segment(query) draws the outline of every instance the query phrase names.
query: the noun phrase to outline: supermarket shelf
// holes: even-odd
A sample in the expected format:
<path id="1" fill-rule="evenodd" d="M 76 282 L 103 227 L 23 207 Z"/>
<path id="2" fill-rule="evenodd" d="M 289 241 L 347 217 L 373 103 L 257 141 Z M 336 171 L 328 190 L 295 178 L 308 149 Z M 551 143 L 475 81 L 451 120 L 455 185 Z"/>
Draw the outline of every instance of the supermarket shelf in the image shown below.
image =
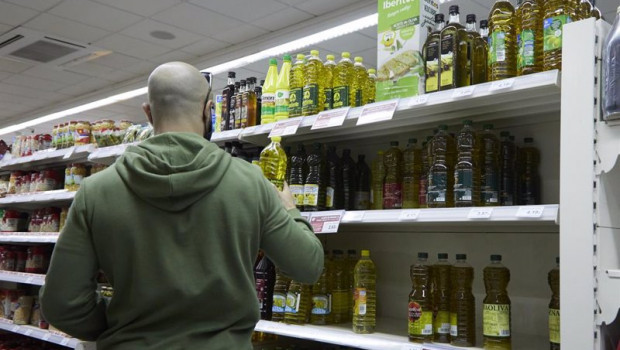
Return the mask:
<path id="1" fill-rule="evenodd" d="M 45 279 L 45 274 L 37 274 L 20 272 L 0 270 L 0 281 L 3 281 L 19 283 L 34 285 L 44 285 Z"/>
<path id="2" fill-rule="evenodd" d="M 345 346 L 349 346 L 362 349 L 379 350 L 455 350 L 460 349 L 481 350 L 483 347 L 471 347 L 465 348 L 442 344 L 425 343 L 423 344 L 413 343 L 408 340 L 406 326 L 406 319 L 403 323 L 398 320 L 382 320 L 377 320 L 378 332 L 371 334 L 357 334 L 352 332 L 350 324 L 346 325 L 317 326 L 311 325 L 290 325 L 282 323 L 260 320 L 254 330 L 269 333 L 290 337 L 304 339 Z M 513 336 L 513 349 L 543 349 L 548 347 L 548 341 L 543 337 L 527 335 L 519 336 L 518 334 Z M 404 335 L 393 334 L 397 332 Z"/>
<path id="3" fill-rule="evenodd" d="M 137 142 L 133 143 L 127 144 L 121 144 L 113 146 L 107 147 L 99 148 L 93 151 L 88 157 L 88 161 L 95 163 L 110 165 L 121 155 L 122 155 L 129 146 L 136 145 L 139 143 Z"/>
<path id="4" fill-rule="evenodd" d="M 4 198 L 0 198 L 0 207 L 30 208 L 34 208 L 56 203 L 70 202 L 75 196 L 75 192 L 64 190 L 56 190 L 52 191 L 47 191 L 28 194 L 8 195 Z"/>
<path id="5" fill-rule="evenodd" d="M 0 242 L 5 243 L 56 243 L 60 232 L 0 232 Z"/>
<path id="6" fill-rule="evenodd" d="M 355 125 L 364 107 L 351 108 L 342 126 L 314 130 L 310 130 L 317 117 L 316 115 L 304 117 L 296 133 L 285 137 L 288 140 L 297 141 L 320 140 L 326 142 L 334 140 L 343 141 L 365 137 L 369 135 L 376 137 L 411 131 L 426 127 L 434 126 L 438 123 L 455 124 L 460 123 L 463 118 L 469 118 L 476 122 L 506 120 L 518 118 L 521 125 L 526 117 L 531 117 L 534 122 L 550 118 L 559 120 L 560 102 L 560 71 L 554 70 L 509 79 L 498 82 L 491 82 L 478 85 L 401 99 L 392 120 L 359 126 Z M 226 131 L 213 134 L 212 141 L 219 144 L 236 140 L 265 146 L 268 142 L 267 136 L 274 126 L 274 123 L 237 130 Z"/>
<path id="7" fill-rule="evenodd" d="M 58 165 L 78 161 L 85 161 L 89 155 L 96 149 L 96 145 L 83 145 L 81 146 L 76 146 L 64 149 L 52 149 L 35 152 L 33 155 L 24 157 L 12 158 L 9 155 L 0 162 L 0 170 L 17 170 L 32 169 L 41 166 L 51 164 Z"/>
<path id="8" fill-rule="evenodd" d="M 69 348 L 81 350 L 94 350 L 95 348 L 94 343 L 83 342 L 77 339 L 69 337 L 65 335 L 47 330 L 42 329 L 28 325 L 15 325 L 11 320 L 0 318 L 0 329 L 38 339 L 64 346 Z"/>

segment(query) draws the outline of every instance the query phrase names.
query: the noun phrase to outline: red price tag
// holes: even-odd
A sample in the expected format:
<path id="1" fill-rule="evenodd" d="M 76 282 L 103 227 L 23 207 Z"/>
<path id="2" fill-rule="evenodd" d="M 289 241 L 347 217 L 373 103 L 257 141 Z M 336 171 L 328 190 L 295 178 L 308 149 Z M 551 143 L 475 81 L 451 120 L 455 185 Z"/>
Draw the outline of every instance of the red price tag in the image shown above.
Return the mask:
<path id="1" fill-rule="evenodd" d="M 312 125 L 311 130 L 314 130 L 339 126 L 343 124 L 350 109 L 349 107 L 332 110 L 320 112 Z"/>
<path id="2" fill-rule="evenodd" d="M 316 213 L 311 216 L 310 223 L 312 226 L 315 233 L 333 233 L 337 232 L 341 220 L 344 213 L 343 211 L 331 211 L 333 212 Z"/>
<path id="3" fill-rule="evenodd" d="M 398 105 L 399 101 L 397 98 L 396 100 L 392 100 L 374 103 L 365 105 L 357 121 L 357 125 L 361 125 L 379 122 L 389 120 L 391 120 Z"/>

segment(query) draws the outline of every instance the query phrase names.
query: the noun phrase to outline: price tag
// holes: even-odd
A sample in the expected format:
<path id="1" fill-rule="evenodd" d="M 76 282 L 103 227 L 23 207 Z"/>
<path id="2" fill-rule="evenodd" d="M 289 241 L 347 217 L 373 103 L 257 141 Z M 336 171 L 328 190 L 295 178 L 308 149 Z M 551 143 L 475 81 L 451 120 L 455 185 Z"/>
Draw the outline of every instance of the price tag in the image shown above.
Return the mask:
<path id="1" fill-rule="evenodd" d="M 544 209 L 544 206 L 520 206 L 516 214 L 516 217 L 521 218 L 538 218 L 542 217 Z"/>
<path id="2" fill-rule="evenodd" d="M 515 78 L 507 78 L 509 79 L 505 79 L 497 81 L 492 82 L 492 83 L 489 89 L 491 91 L 506 89 L 510 88 L 513 86 Z"/>
<path id="3" fill-rule="evenodd" d="M 468 219 L 489 219 L 491 216 L 493 212 L 493 208 L 488 207 L 477 207 L 471 209 L 468 215 Z"/>
<path id="4" fill-rule="evenodd" d="M 345 213 L 345 217 L 347 222 L 362 222 L 366 212 L 364 211 L 349 211 Z"/>
<path id="5" fill-rule="evenodd" d="M 316 213 L 312 215 L 310 219 L 310 223 L 312 226 L 315 233 L 334 233 L 338 231 L 339 224 L 345 211 L 329 211 L 331 212 Z"/>
<path id="6" fill-rule="evenodd" d="M 278 122 L 274 125 L 268 137 L 270 138 L 276 136 L 284 136 L 293 135 L 296 133 L 299 126 L 302 120 L 302 116 L 297 118 L 294 118 Z"/>
<path id="7" fill-rule="evenodd" d="M 455 89 L 452 95 L 453 98 L 459 98 L 468 96 L 472 95 L 475 89 L 475 86 L 466 86 L 468 87 L 464 87 Z"/>
<path id="8" fill-rule="evenodd" d="M 71 146 L 73 147 L 68 148 L 64 156 L 63 157 L 64 160 L 69 159 L 73 154 L 75 150 L 75 146 Z"/>
<path id="9" fill-rule="evenodd" d="M 402 210 L 399 219 L 399 221 L 413 221 L 418 219 L 420 211 L 418 210 Z"/>
<path id="10" fill-rule="evenodd" d="M 46 333 L 42 338 L 42 340 L 46 341 L 50 339 L 51 335 L 50 333 Z"/>
<path id="11" fill-rule="evenodd" d="M 426 104 L 428 100 L 428 95 L 424 94 L 423 95 L 419 95 L 412 98 L 409 104 L 409 107 Z"/>
<path id="12" fill-rule="evenodd" d="M 346 118 L 351 107 L 349 107 L 332 110 L 320 112 L 312 125 L 311 130 L 314 130 L 326 128 L 341 126 Z"/>
<path id="13" fill-rule="evenodd" d="M 406 344 L 401 346 L 400 350 L 423 350 L 424 348 L 418 345 L 410 344 Z"/>
<path id="14" fill-rule="evenodd" d="M 387 101 L 368 104 L 363 107 L 361 114 L 359 117 L 356 125 L 361 125 L 379 122 L 389 120 L 391 120 L 398 105 L 399 101 L 398 99 L 394 100 L 389 100 Z"/>
<path id="15" fill-rule="evenodd" d="M 70 339 L 66 338 L 64 338 L 60 343 L 60 345 L 66 346 L 69 343 Z"/>

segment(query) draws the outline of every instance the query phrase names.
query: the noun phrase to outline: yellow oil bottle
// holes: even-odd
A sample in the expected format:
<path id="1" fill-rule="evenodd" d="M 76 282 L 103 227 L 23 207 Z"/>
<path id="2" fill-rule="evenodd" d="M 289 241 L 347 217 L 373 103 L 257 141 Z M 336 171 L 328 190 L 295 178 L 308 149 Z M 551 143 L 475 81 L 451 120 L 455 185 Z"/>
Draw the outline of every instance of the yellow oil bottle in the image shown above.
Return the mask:
<path id="1" fill-rule="evenodd" d="M 324 262 L 324 269 L 319 279 L 312 287 L 312 303 L 310 315 L 310 324 L 324 325 L 328 323 L 331 311 L 331 300 L 329 284 L 330 267 L 329 260 L 326 255 Z"/>
<path id="2" fill-rule="evenodd" d="M 338 62 L 333 79 L 333 109 L 338 108 L 352 106 L 354 101 L 353 81 L 355 77 L 355 73 L 353 63 L 350 59 L 350 52 L 343 52 L 341 60 Z"/>
<path id="3" fill-rule="evenodd" d="M 418 259 L 410 268 L 410 275 L 412 283 L 412 290 L 409 295 L 408 308 L 408 330 L 409 340 L 415 342 L 428 342 L 433 340 L 433 301 L 431 297 L 431 266 L 427 263 L 428 253 L 421 251 L 418 255 Z"/>
<path id="4" fill-rule="evenodd" d="M 431 266 L 431 279 L 434 316 L 433 326 L 434 342 L 443 343 L 450 343 L 450 315 L 451 265 L 448 261 L 448 253 L 439 253 L 437 262 Z"/>
<path id="5" fill-rule="evenodd" d="M 581 0 L 579 4 L 578 13 L 580 19 L 584 19 L 589 18 L 593 15 L 592 14 L 593 7 L 589 0 Z"/>
<path id="6" fill-rule="evenodd" d="M 562 52 L 563 30 L 563 26 L 568 23 L 572 22 L 575 16 L 574 9 L 566 0 L 546 0 L 544 3 L 543 28 L 543 71 L 557 69 L 561 69 L 562 63 Z"/>
<path id="7" fill-rule="evenodd" d="M 516 10 L 517 21 L 518 25 L 517 30 L 517 35 L 519 39 L 518 55 L 517 60 L 517 75 L 524 75 L 542 71 L 543 51 L 542 1 L 540 0 L 525 0 Z"/>
<path id="8" fill-rule="evenodd" d="M 324 110 L 328 110 L 333 108 L 333 87 L 336 64 L 334 55 L 327 55 L 323 70 L 324 88 L 324 94 L 325 98 L 324 103 Z"/>
<path id="9" fill-rule="evenodd" d="M 511 350 L 511 302 L 506 290 L 508 284 L 510 279 L 510 271 L 501 263 L 502 259 L 502 255 L 491 255 L 491 262 L 483 271 L 486 296 L 483 302 L 483 321 L 484 349 L 495 350 Z"/>
<path id="10" fill-rule="evenodd" d="M 283 59 L 283 63 L 279 74 L 276 86 L 275 113 L 275 121 L 285 120 L 289 118 L 289 111 L 290 95 L 289 86 L 291 66 L 291 59 L 290 55 L 284 55 Z"/>
<path id="11" fill-rule="evenodd" d="M 466 262 L 467 257 L 466 254 L 456 254 L 456 262 L 451 268 L 450 273 L 451 277 L 450 308 L 450 341 L 452 345 L 467 347 L 475 346 L 476 342 L 476 321 L 475 298 L 472 292 L 472 287 L 474 276 L 474 268 Z"/>
<path id="12" fill-rule="evenodd" d="M 494 81 L 516 76 L 517 54 L 516 19 L 514 7 L 508 0 L 497 0 L 491 10 L 489 17 L 489 47 L 488 60 L 489 80 Z"/>
<path id="13" fill-rule="evenodd" d="M 272 142 L 268 146 L 264 148 L 260 155 L 259 163 L 265 177 L 271 182 L 280 190 L 282 190 L 284 182 L 286 178 L 287 168 L 287 155 L 280 145 L 281 137 L 271 137 Z"/>
<path id="14" fill-rule="evenodd" d="M 319 50 L 312 50 L 311 55 L 305 65 L 305 81 L 303 90 L 302 113 L 304 116 L 317 114 L 324 109 L 324 99 L 323 80 L 323 64 L 319 56 Z"/>
<path id="15" fill-rule="evenodd" d="M 303 284 L 292 279 L 287 293 L 284 322 L 290 324 L 303 324 L 309 321 L 309 318 L 312 305 L 312 286 L 307 284 Z"/>
<path id="16" fill-rule="evenodd" d="M 365 88 L 365 99 L 363 104 L 366 104 L 375 102 L 376 96 L 376 82 L 377 78 L 376 74 L 376 70 L 371 68 L 372 69 L 368 69 L 368 77 Z"/>
<path id="17" fill-rule="evenodd" d="M 291 280 L 287 277 L 281 273 L 279 269 L 276 269 L 276 278 L 274 286 L 273 300 L 272 313 L 272 321 L 276 322 L 280 322 L 284 320 L 286 304 L 286 298 L 289 286 Z"/>
<path id="18" fill-rule="evenodd" d="M 342 250 L 335 250 L 332 252 L 333 260 L 333 271 L 331 284 L 332 306 L 331 315 L 332 313 L 332 321 L 337 324 L 346 322 L 348 320 L 349 290 L 348 271 L 347 273 L 346 262 Z"/>
<path id="19" fill-rule="evenodd" d="M 276 87 L 278 78 L 277 67 L 277 59 L 271 59 L 269 63 L 269 67 L 266 78 L 265 82 L 262 89 L 261 120 L 261 124 L 273 123 L 275 119 L 275 103 Z"/>
<path id="20" fill-rule="evenodd" d="M 419 192 L 420 176 L 422 169 L 421 149 L 417 145 L 417 138 L 412 138 L 408 140 L 407 147 L 403 153 L 403 167 L 402 190 L 402 208 L 419 208 Z"/>
<path id="21" fill-rule="evenodd" d="M 303 91 L 305 75 L 305 56 L 302 54 L 297 54 L 296 60 L 291 67 L 290 72 L 290 77 L 289 86 L 290 90 L 289 105 L 289 118 L 297 117 L 302 115 L 302 109 Z"/>
<path id="22" fill-rule="evenodd" d="M 353 314 L 353 331 L 356 333 L 366 334 L 374 332 L 376 325 L 376 271 L 374 263 L 371 259 L 369 250 L 361 250 L 361 257 L 357 263 L 354 270 L 354 296 L 355 300 Z"/>
<path id="23" fill-rule="evenodd" d="M 358 56 L 354 58 L 354 71 L 355 73 L 353 81 L 352 87 L 354 94 L 354 107 L 358 107 L 364 105 L 365 95 L 365 88 L 367 84 L 368 74 L 366 69 L 363 64 L 363 58 Z"/>

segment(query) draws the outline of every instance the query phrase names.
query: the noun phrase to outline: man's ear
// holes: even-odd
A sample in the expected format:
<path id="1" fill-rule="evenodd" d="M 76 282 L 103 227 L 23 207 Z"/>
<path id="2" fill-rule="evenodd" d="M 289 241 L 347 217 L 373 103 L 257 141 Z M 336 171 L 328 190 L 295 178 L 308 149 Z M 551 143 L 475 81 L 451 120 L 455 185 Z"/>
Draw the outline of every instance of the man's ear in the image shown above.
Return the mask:
<path id="1" fill-rule="evenodd" d="M 207 123 L 208 122 L 212 122 L 211 120 L 212 116 L 211 114 L 211 110 L 213 106 L 213 101 L 211 100 L 209 100 L 205 105 L 203 112 L 203 122 Z"/>
<path id="2" fill-rule="evenodd" d="M 147 117 L 147 119 L 151 125 L 153 125 L 153 121 L 152 116 L 150 104 L 149 104 L 145 102 L 142 105 L 143 110 Z"/>

